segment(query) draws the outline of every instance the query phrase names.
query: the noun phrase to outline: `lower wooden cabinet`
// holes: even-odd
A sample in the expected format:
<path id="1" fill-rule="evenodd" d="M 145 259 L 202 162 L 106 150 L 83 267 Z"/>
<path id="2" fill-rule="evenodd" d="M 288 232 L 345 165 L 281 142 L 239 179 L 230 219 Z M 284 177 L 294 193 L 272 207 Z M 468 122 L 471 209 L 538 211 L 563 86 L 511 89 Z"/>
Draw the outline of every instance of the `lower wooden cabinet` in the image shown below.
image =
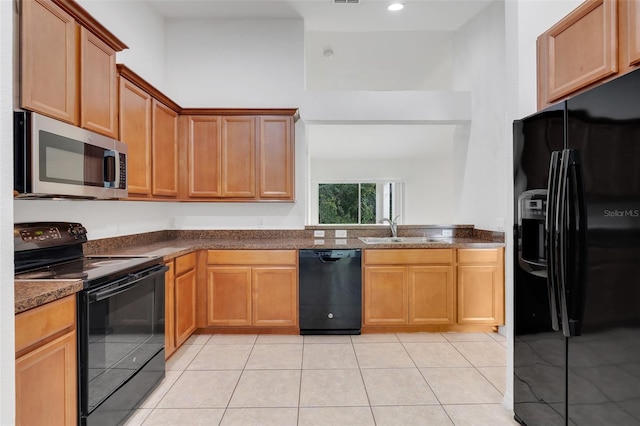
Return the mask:
<path id="1" fill-rule="evenodd" d="M 462 324 L 484 324 L 499 325 L 504 324 L 504 272 L 503 249 L 459 249 L 458 254 L 457 280 L 458 308 L 457 323 Z"/>
<path id="2" fill-rule="evenodd" d="M 77 425 L 76 311 L 75 294 L 16 315 L 16 352 L 15 375 L 16 399 L 16 425 Z"/>
<path id="3" fill-rule="evenodd" d="M 165 357 L 169 358 L 193 333 L 196 329 L 196 305 L 197 283 L 196 253 L 194 252 L 177 258 L 167 264 L 170 268 L 165 275 Z"/>
<path id="4" fill-rule="evenodd" d="M 408 311 L 407 296 L 408 292 L 407 283 L 407 268 L 399 266 L 367 266 L 364 270 L 364 314 L 363 323 L 366 325 L 401 325 L 408 324 Z"/>
<path id="5" fill-rule="evenodd" d="M 293 326 L 297 324 L 297 270 L 295 266 L 272 266 L 270 267 L 258 267 L 252 268 L 252 324 L 256 326 Z"/>
<path id="6" fill-rule="evenodd" d="M 207 270 L 207 325 L 247 326 L 251 324 L 251 267 L 227 267 L 209 266 Z"/>
<path id="7" fill-rule="evenodd" d="M 455 300 L 454 267 L 444 265 L 442 266 L 422 266 L 409 268 L 409 290 L 408 294 L 409 308 L 409 324 L 453 324 L 455 320 Z"/>
<path id="8" fill-rule="evenodd" d="M 175 334 L 176 346 L 178 347 L 187 340 L 196 329 L 196 286 L 197 282 L 196 269 L 196 252 L 179 257 L 175 261 Z"/>
<path id="9" fill-rule="evenodd" d="M 477 325 L 483 326 L 504 324 L 504 271 L 503 248 L 493 249 L 365 249 L 363 296 L 363 327 L 379 328 L 417 330 L 420 326 L 431 327 L 455 327 Z"/>
<path id="10" fill-rule="evenodd" d="M 408 249 L 406 250 L 365 250 L 364 287 L 364 325 L 379 326 L 441 324 L 454 324 L 455 291 L 453 267 L 453 250 L 427 249 Z"/>
<path id="11" fill-rule="evenodd" d="M 173 260 L 165 264 L 169 267 L 169 270 L 165 272 L 165 358 L 167 359 L 177 350 L 175 338 L 175 273 L 174 262 Z"/>
<path id="12" fill-rule="evenodd" d="M 297 316 L 297 252 L 293 250 L 210 250 L 208 254 L 207 279 L 207 299 L 206 326 L 216 326 L 296 327 L 298 323 Z"/>

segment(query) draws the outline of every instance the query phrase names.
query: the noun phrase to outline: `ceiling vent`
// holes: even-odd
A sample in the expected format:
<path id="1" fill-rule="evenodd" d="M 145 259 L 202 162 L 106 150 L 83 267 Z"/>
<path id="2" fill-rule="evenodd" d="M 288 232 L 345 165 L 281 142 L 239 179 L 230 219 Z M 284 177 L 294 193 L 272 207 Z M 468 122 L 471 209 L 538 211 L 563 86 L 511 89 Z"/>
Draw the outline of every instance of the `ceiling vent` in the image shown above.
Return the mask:
<path id="1" fill-rule="evenodd" d="M 333 3 L 336 4 L 359 4 L 360 2 L 360 0 L 333 0 Z"/>

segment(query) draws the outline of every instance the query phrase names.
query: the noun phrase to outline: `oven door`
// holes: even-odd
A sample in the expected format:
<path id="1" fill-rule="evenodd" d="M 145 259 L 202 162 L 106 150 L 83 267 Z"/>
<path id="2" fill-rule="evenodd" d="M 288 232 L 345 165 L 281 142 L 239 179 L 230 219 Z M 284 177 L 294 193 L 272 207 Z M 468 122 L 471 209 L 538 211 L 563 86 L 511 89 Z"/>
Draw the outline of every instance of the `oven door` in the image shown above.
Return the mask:
<path id="1" fill-rule="evenodd" d="M 142 401 L 164 377 L 164 272 L 168 269 L 163 264 L 148 269 L 96 288 L 83 291 L 79 300 L 79 385 L 81 425 L 116 425 L 121 423 Z"/>

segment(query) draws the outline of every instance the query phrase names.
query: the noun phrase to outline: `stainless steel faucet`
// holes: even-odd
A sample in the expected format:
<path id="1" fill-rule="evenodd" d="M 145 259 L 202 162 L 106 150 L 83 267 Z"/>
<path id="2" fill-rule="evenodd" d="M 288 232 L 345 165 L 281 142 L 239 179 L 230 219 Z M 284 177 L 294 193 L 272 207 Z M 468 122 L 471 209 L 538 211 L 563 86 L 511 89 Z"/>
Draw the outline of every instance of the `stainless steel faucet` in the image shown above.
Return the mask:
<path id="1" fill-rule="evenodd" d="M 398 237 L 397 232 L 397 219 L 401 216 L 397 215 L 392 221 L 388 218 L 384 218 L 379 221 L 379 223 L 383 223 L 387 222 L 389 225 L 391 229 L 393 239 Z"/>

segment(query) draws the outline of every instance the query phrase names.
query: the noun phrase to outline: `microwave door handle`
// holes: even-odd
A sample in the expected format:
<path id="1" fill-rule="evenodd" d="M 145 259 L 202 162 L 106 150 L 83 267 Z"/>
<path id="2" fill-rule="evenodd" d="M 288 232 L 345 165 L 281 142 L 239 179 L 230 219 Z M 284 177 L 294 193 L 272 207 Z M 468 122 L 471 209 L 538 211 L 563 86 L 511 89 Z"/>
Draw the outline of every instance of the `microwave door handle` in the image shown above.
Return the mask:
<path id="1" fill-rule="evenodd" d="M 558 172 L 560 155 L 558 151 L 554 151 L 551 156 L 547 192 L 546 214 L 545 227 L 547 269 L 547 286 L 551 317 L 552 329 L 556 331 L 560 331 L 558 319 L 558 308 L 556 296 L 557 294 L 557 284 L 556 280 L 557 276 L 557 265 L 555 261 L 555 235 L 556 231 L 555 224 L 555 219 L 557 212 L 557 207 L 555 202 L 558 183 Z"/>
<path id="2" fill-rule="evenodd" d="M 104 188 L 114 188 L 117 186 L 116 177 L 116 173 L 118 153 L 113 150 L 109 150 L 104 152 L 104 163 L 103 168 Z"/>

